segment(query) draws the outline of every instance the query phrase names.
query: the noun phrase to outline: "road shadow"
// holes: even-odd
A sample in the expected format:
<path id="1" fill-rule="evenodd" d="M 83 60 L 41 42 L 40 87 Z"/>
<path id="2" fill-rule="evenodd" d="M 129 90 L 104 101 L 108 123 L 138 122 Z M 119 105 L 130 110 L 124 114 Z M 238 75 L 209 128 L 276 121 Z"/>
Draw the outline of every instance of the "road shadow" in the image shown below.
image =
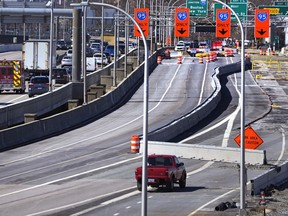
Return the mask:
<path id="1" fill-rule="evenodd" d="M 197 187 L 186 186 L 185 188 L 180 188 L 176 183 L 174 187 L 174 188 L 172 192 L 172 193 L 179 192 L 193 192 L 199 190 L 207 188 L 205 187 L 201 187 L 203 186 Z M 146 190 L 150 193 L 157 193 L 155 192 L 160 193 L 158 192 L 163 193 L 167 193 L 167 192 L 171 193 L 171 191 L 168 191 L 166 187 L 164 186 L 162 187 L 156 188 L 152 188 L 148 190 Z"/>

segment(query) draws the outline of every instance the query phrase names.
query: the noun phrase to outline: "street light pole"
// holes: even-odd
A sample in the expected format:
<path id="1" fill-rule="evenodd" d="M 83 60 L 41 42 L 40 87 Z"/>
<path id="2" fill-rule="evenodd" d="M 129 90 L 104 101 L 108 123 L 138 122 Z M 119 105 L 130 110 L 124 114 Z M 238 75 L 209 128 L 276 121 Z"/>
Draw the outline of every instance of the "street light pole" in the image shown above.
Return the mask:
<path id="1" fill-rule="evenodd" d="M 241 42 L 242 40 L 241 47 L 241 94 L 240 98 L 241 110 L 240 119 L 241 117 L 241 122 L 240 143 L 241 147 L 240 172 L 240 210 L 239 212 L 240 216 L 245 215 L 246 215 L 245 204 L 245 197 L 246 193 L 245 192 L 247 180 L 245 162 L 245 132 L 245 65 L 244 60 L 245 60 L 244 39 L 244 31 L 243 26 L 238 15 L 236 13 L 230 6 L 225 3 L 224 3 L 219 0 L 212 0 L 219 3 L 225 6 L 226 7 L 233 13 L 237 20 L 240 27 L 241 33 Z"/>
<path id="2" fill-rule="evenodd" d="M 53 50 L 54 46 L 53 48 L 54 34 L 54 9 L 53 11 L 54 5 L 54 0 L 51 0 L 51 5 L 50 22 L 50 53 L 49 71 L 49 91 L 51 92 L 53 91 L 52 82 L 52 75 L 53 59 Z"/>

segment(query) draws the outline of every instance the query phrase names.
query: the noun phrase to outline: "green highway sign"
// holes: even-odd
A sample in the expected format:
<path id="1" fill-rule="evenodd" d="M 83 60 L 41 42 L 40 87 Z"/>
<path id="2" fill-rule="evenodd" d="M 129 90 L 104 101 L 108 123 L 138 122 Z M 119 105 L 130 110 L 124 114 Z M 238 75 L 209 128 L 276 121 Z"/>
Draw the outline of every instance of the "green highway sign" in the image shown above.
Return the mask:
<path id="1" fill-rule="evenodd" d="M 186 2 L 187 8 L 191 9 L 190 10 L 190 16 L 207 17 L 208 9 L 208 0 L 187 0 Z"/>
<path id="2" fill-rule="evenodd" d="M 247 0 L 230 0 L 230 3 L 247 3 Z"/>
<path id="3" fill-rule="evenodd" d="M 239 16 L 240 20 L 246 20 L 247 10 L 247 4 L 243 3 L 229 3 L 231 4 L 227 4 L 236 12 L 236 14 Z M 219 3 L 215 3 L 214 6 L 214 11 L 213 18 L 214 22 L 216 19 L 215 14 L 216 16 L 216 9 L 220 9 L 222 8 L 222 4 Z M 237 21 L 236 17 L 231 13 L 231 21 Z"/>
<path id="4" fill-rule="evenodd" d="M 274 6 L 266 5 L 268 6 L 264 5 L 260 5 L 259 8 L 260 9 L 269 9 L 270 12 L 270 16 L 284 15 L 288 15 L 288 5 L 287 7 L 281 6 Z"/>
<path id="5" fill-rule="evenodd" d="M 247 14 L 247 4 L 245 3 L 229 3 L 231 4 L 227 4 L 235 11 L 235 13 L 239 16 L 240 20 L 246 20 Z M 237 21 L 236 17 L 232 14 L 231 15 L 231 21 Z"/>
<path id="6" fill-rule="evenodd" d="M 277 6 L 288 6 L 288 2 L 274 2 L 274 5 Z"/>

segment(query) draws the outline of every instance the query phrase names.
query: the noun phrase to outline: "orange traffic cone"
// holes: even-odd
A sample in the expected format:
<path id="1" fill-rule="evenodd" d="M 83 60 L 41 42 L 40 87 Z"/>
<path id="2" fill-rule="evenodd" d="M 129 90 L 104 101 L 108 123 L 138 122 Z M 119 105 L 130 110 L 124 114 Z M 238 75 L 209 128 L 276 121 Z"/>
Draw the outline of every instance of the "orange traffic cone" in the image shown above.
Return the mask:
<path id="1" fill-rule="evenodd" d="M 206 55 L 206 63 L 209 63 L 209 55 Z"/>
<path id="2" fill-rule="evenodd" d="M 182 57 L 179 55 L 177 59 L 178 59 L 177 65 L 178 64 L 182 64 Z"/>
<path id="3" fill-rule="evenodd" d="M 157 56 L 157 63 L 160 64 L 161 64 L 162 59 L 161 56 Z"/>
<path id="4" fill-rule="evenodd" d="M 263 51 L 262 48 L 260 48 L 259 53 L 261 55 L 263 55 Z"/>
<path id="5" fill-rule="evenodd" d="M 202 64 L 203 64 L 203 56 L 201 54 L 199 57 L 199 63 Z"/>

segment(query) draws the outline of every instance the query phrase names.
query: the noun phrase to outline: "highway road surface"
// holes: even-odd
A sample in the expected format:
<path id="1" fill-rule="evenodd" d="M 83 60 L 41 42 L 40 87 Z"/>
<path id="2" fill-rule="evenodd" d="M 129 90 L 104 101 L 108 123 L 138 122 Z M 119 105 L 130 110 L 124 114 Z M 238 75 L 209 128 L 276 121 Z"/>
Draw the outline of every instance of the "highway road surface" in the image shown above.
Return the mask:
<path id="1" fill-rule="evenodd" d="M 85 126 L 57 136 L 1 153 L 0 158 L 0 210 L 2 215 L 82 215 L 141 216 L 141 193 L 137 191 L 134 176 L 134 171 L 136 167 L 141 165 L 141 154 L 130 154 L 130 136 L 135 135 L 141 135 L 143 120 L 143 87 L 141 87 L 129 101 L 119 109 L 104 117 Z M 223 201 L 232 201 L 239 202 L 239 166 L 235 164 L 187 159 L 181 159 L 185 164 L 188 176 L 186 189 L 181 189 L 176 185 L 174 192 L 166 192 L 164 188 L 156 190 L 148 187 L 148 216 L 182 216 L 202 214 L 212 214 L 216 205 Z M 177 64 L 177 59 L 164 60 L 149 77 L 149 132 L 169 123 L 190 111 L 208 97 L 213 90 L 211 86 L 211 76 L 215 67 L 239 61 L 239 56 L 232 58 L 219 58 L 217 62 L 199 64 L 197 58 L 185 57 L 182 64 Z M 235 73 L 223 78 L 221 82 L 227 86 L 222 90 L 223 96 L 219 107 L 206 119 L 186 133 L 176 138 L 172 141 L 194 144 L 237 147 L 233 139 L 240 131 L 240 109 L 239 105 L 240 73 Z M 270 121 L 265 120 L 269 115 L 271 99 L 261 88 L 263 83 L 258 84 L 251 73 L 247 72 L 246 83 L 246 124 L 251 124 L 265 142 L 259 148 L 267 151 L 269 166 L 248 166 L 248 180 L 266 171 L 272 165 L 287 160 L 287 148 L 285 144 L 286 139 L 283 125 Z M 277 89 L 282 87 L 279 83 L 274 83 Z"/>

